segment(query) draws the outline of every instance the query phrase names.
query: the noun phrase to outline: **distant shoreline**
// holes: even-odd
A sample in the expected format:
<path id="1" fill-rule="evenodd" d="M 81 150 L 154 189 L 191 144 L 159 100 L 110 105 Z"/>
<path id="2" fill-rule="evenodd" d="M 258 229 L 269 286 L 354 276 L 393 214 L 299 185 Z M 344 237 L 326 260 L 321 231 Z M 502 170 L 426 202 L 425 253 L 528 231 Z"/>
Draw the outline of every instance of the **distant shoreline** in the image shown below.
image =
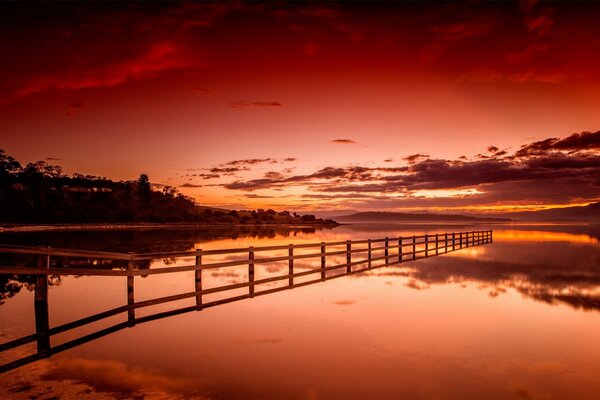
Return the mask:
<path id="1" fill-rule="evenodd" d="M 8 224 L 0 225 L 0 233 L 11 232 L 32 232 L 55 231 L 93 231 L 116 230 L 155 229 L 179 229 L 202 228 L 227 227 L 257 227 L 261 228 L 280 227 L 299 227 L 303 228 L 310 227 L 334 227 L 341 224 L 335 223 L 311 223 L 275 224 L 253 224 L 207 223 L 94 223 L 92 224 L 33 224 L 29 225 L 17 224 Z"/>

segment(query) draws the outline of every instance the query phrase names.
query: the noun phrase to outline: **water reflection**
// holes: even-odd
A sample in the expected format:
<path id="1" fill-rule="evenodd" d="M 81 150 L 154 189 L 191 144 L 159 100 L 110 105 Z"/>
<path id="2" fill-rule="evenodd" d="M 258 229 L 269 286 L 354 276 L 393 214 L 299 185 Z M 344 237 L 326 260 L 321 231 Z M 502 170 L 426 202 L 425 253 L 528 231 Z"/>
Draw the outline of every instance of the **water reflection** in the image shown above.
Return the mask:
<path id="1" fill-rule="evenodd" d="M 120 331 L 2 375 L 0 386 L 0 398 L 62 397 L 74 387 L 71 397 L 84 398 L 361 398 L 599 398 L 600 381 L 600 317 L 598 303 L 600 283 L 600 252 L 598 226 L 536 225 L 495 225 L 493 244 L 465 249 L 450 254 L 333 280 L 326 283 L 189 314 L 174 316 Z M 200 238 L 188 238 L 187 245 L 209 248 L 327 241 L 478 229 L 474 227 L 405 226 L 341 226 L 335 229 L 286 236 L 221 238 L 211 241 Z M 116 306 L 123 303 L 123 280 L 68 278 L 58 287 L 51 288 L 51 320 L 58 324 L 87 314 L 96 307 Z M 31 330 L 31 315 L 25 311 L 31 307 L 32 293 L 23 289 L 0 306 L 0 335 L 4 341 Z M 140 297 L 190 291 L 194 276 L 184 274 L 180 279 L 151 276 L 139 280 Z M 226 284 L 246 278 L 246 270 L 212 270 L 206 284 Z M 282 273 L 287 267 L 284 262 L 256 272 L 263 277 Z M 173 260 L 153 260 L 148 268 L 160 268 Z M 85 301 L 84 292 L 96 301 Z"/>
<path id="2" fill-rule="evenodd" d="M 151 270 L 145 262 L 142 275 L 134 263 L 156 256 L 139 253 L 132 254 L 126 271 L 108 271 L 96 268 L 96 263 L 90 267 L 67 271 L 63 270 L 65 276 L 77 274 L 85 276 L 89 274 L 96 279 L 110 272 L 113 277 L 123 276 L 122 272 L 131 272 L 136 274 L 127 276 L 127 304 L 49 328 L 48 275 L 62 272 L 51 259 L 58 254 L 59 259 L 67 257 L 77 259 L 90 253 L 60 250 L 56 253 L 41 253 L 34 249 L 39 262 L 37 267 L 44 265 L 44 272 L 36 276 L 34 309 L 35 313 L 36 333 L 0 344 L 0 352 L 17 348 L 33 341 L 37 341 L 37 353 L 0 365 L 0 373 L 28 364 L 135 325 L 193 311 L 308 285 L 402 263 L 449 253 L 461 249 L 491 243 L 492 231 L 479 231 L 443 234 L 413 236 L 409 238 L 390 238 L 350 241 L 313 243 L 301 245 L 274 246 L 231 249 L 202 250 L 192 253 L 195 263 L 177 269 L 169 268 Z M 178 273 L 192 271 L 194 275 L 195 290 L 161 297 L 155 295 L 144 301 L 136 300 L 134 280 L 135 276 L 145 277 L 157 273 Z M 118 323 L 57 345 L 51 346 L 52 337 L 122 314 L 127 312 L 127 321 Z M 195 298 L 195 305 L 136 317 L 137 309 L 170 303 Z M 234 278 L 233 284 L 214 286 L 207 289 L 203 284 L 205 271 L 226 269 L 226 273 L 213 272 L 209 275 L 216 280 L 222 277 L 239 278 L 242 274 L 233 271 L 246 272 L 243 281 Z M 256 264 L 266 264 L 266 272 L 271 274 L 281 271 L 284 267 L 277 264 L 283 261 L 288 265 L 288 273 L 255 279 Z M 3 251 L 17 257 L 25 250 L 31 252 L 31 248 L 8 248 Z M 201 259 L 208 255 L 218 256 L 217 261 L 207 263 Z M 103 253 L 107 257 L 124 258 L 127 254 Z M 188 261 L 190 252 L 172 256 Z M 333 303 L 340 305 L 354 304 L 344 299 Z M 318 266 L 312 267 L 307 264 L 310 259 L 316 259 Z M 272 252 L 286 252 L 286 256 L 282 257 Z M 232 253 L 236 261 L 227 261 Z M 213 294 L 219 294 L 218 298 L 209 299 Z"/>

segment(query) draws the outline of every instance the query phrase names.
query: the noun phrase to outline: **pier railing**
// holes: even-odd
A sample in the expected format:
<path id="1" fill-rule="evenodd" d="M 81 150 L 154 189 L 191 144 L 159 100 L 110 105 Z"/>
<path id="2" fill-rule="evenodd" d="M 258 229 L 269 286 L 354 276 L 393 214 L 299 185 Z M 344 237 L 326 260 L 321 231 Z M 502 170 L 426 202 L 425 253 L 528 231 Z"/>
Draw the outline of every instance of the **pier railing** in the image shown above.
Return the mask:
<path id="1" fill-rule="evenodd" d="M 36 333 L 0 345 L 0 353 L 33 342 L 37 342 L 37 353 L 0 366 L 1 373 L 79 345 L 128 327 L 169 316 L 312 284 L 374 269 L 443 254 L 469 247 L 493 242 L 492 230 L 442 233 L 415 236 L 285 245 L 203 250 L 199 249 L 181 252 L 139 253 L 121 253 L 0 245 L 0 254 L 22 255 L 36 258 L 36 266 L 0 266 L 0 274 L 35 276 L 35 293 L 34 302 Z M 50 327 L 48 313 L 48 276 L 61 276 L 65 275 L 88 276 L 124 276 L 127 281 L 127 301 L 125 305 L 54 327 Z M 140 301 L 135 301 L 134 290 L 135 276 L 194 271 L 193 291 Z M 56 346 L 51 346 L 51 337 L 122 313 L 128 313 L 126 321 Z M 247 267 L 247 281 L 209 288 L 203 288 L 203 271 L 215 269 L 242 266 Z M 71 258 L 118 261 L 125 266 L 116 269 L 101 269 L 94 265 L 89 266 L 63 267 L 54 265 L 53 258 L 67 259 Z M 136 309 L 182 300 L 195 298 L 195 305 L 136 318 Z M 287 274 L 255 279 L 256 265 L 287 262 Z M 153 268 L 140 268 L 135 264 L 161 258 L 192 258 L 192 264 Z M 242 258 L 231 261 L 206 262 L 206 258 L 211 256 L 238 256 Z M 235 295 L 207 302 L 205 296 L 232 291 Z M 261 253 L 283 251 L 288 255 L 270 257 L 260 257 Z M 297 266 L 295 261 L 316 261 L 317 266 Z M 269 284 L 283 281 L 288 283 L 281 286 L 265 289 Z M 247 289 L 245 293 L 239 295 L 239 289 Z M 314 275 L 315 279 L 301 280 Z"/>

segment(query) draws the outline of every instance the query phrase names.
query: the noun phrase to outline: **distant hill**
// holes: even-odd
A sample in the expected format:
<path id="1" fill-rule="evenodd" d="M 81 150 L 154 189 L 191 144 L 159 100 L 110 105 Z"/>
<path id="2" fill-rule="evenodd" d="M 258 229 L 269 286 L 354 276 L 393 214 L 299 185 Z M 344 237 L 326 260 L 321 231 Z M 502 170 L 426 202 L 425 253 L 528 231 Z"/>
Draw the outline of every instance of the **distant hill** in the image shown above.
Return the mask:
<path id="1" fill-rule="evenodd" d="M 509 222 L 510 218 L 484 218 L 454 214 L 413 213 L 387 212 L 360 212 L 354 214 L 336 217 L 336 221 L 341 222 L 426 222 L 448 222 L 452 221 L 463 222 L 492 221 L 497 222 Z"/>
<path id="2" fill-rule="evenodd" d="M 576 220 L 600 222 L 600 201 L 586 206 L 578 206 L 562 208 L 557 208 L 532 212 L 520 212 L 512 213 L 508 215 L 515 220 L 528 221 Z"/>

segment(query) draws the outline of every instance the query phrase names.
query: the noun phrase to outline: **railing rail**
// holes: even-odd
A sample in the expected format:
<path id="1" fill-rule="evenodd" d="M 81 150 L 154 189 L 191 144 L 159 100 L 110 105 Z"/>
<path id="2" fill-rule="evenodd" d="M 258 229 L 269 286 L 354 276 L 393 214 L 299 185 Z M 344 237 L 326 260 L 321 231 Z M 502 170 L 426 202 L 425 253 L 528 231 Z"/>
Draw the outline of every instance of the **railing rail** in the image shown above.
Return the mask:
<path id="1" fill-rule="evenodd" d="M 37 353 L 0 366 L 1 373 L 122 329 L 155 319 L 294 288 L 387 266 L 415 260 L 492 242 L 492 230 L 480 231 L 456 232 L 428 235 L 360 240 L 236 248 L 153 253 L 119 253 L 50 248 L 0 245 L 0 254 L 32 255 L 37 256 L 36 266 L 0 266 L 0 274 L 22 275 L 32 275 L 36 277 L 34 306 L 37 332 L 0 345 L 0 353 L 31 342 L 37 342 Z M 127 276 L 127 304 L 62 325 L 50 327 L 48 315 L 48 275 Z M 194 271 L 194 291 L 135 302 L 134 284 L 136 276 L 181 272 Z M 248 281 L 203 289 L 202 271 L 244 265 L 248 266 Z M 54 335 L 75 329 L 126 312 L 127 321 L 53 347 L 50 339 Z M 104 269 L 81 267 L 52 267 L 52 257 L 64 257 L 128 261 L 124 269 Z M 140 308 L 182 300 L 195 297 L 196 305 L 142 317 L 135 317 L 135 311 Z M 143 269 L 136 269 L 136 261 L 166 258 L 193 257 L 194 263 L 189 265 Z M 255 279 L 256 265 L 288 261 L 288 274 Z M 203 299 L 206 295 L 236 290 L 248 288 L 248 293 L 207 302 Z M 244 259 L 232 261 L 204 263 L 204 256 L 240 254 Z M 299 272 L 294 260 L 320 260 L 320 266 Z M 256 253 L 287 250 L 287 255 L 271 257 L 256 257 Z M 262 285 L 287 279 L 287 285 L 267 289 L 257 290 Z M 328 265 L 328 257 L 345 256 L 345 262 Z M 295 279 L 319 273 L 318 278 L 298 283 Z M 298 249 L 319 249 L 307 254 L 296 253 Z M 352 255 L 363 254 L 363 258 L 354 261 Z M 327 272 L 342 270 L 333 275 Z M 352 269 L 365 264 L 362 268 Z"/>

